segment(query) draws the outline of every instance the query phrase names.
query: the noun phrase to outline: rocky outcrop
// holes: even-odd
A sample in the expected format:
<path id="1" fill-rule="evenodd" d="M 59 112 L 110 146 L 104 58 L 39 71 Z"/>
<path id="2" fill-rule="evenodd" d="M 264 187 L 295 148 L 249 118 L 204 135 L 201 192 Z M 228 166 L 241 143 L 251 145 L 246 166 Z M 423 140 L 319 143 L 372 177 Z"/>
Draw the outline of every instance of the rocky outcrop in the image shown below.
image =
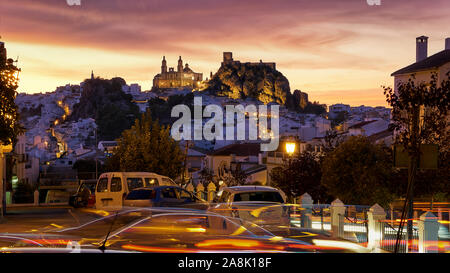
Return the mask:
<path id="1" fill-rule="evenodd" d="M 295 107 L 298 107 L 303 110 L 304 109 L 305 109 L 309 102 L 308 99 L 308 94 L 303 92 L 299 90 L 295 90 L 293 94 L 293 100 Z"/>
<path id="2" fill-rule="evenodd" d="M 120 136 L 122 131 L 129 128 L 133 125 L 135 118 L 139 117 L 139 108 L 132 101 L 132 96 L 123 92 L 121 87 L 127 83 L 121 78 L 114 78 L 110 80 L 97 78 L 84 81 L 83 90 L 79 103 L 75 105 L 72 113 L 68 119 L 70 121 L 76 121 L 79 119 L 91 118 L 95 119 L 98 126 L 98 133 L 101 140 L 113 140 Z"/>
<path id="3" fill-rule="evenodd" d="M 207 83 L 205 89 L 211 93 L 220 96 L 227 96 L 234 99 L 239 99 L 254 98 L 266 104 L 272 102 L 289 106 L 292 102 L 292 95 L 290 91 L 289 81 L 283 74 L 271 67 L 263 64 L 259 65 L 243 63 L 233 63 L 231 64 L 223 64 L 219 69 Z"/>

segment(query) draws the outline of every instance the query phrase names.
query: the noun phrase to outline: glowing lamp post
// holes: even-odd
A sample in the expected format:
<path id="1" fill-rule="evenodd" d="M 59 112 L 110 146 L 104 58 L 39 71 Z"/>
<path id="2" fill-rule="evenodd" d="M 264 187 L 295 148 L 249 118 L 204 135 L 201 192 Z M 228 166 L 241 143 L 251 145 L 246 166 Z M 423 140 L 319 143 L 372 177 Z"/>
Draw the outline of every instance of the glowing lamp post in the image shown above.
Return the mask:
<path id="1" fill-rule="evenodd" d="M 290 158 L 294 153 L 296 148 L 296 143 L 294 142 L 286 142 L 285 147 L 286 151 Z"/>
<path id="2" fill-rule="evenodd" d="M 286 142 L 285 143 L 285 150 L 288 155 L 288 168 L 289 172 L 291 170 L 292 158 L 293 154 L 295 153 L 296 147 L 296 142 L 292 141 L 288 141 Z M 296 210 L 295 205 L 294 208 L 293 213 L 296 214 Z M 296 203 L 295 197 L 294 199 L 294 204 Z"/>

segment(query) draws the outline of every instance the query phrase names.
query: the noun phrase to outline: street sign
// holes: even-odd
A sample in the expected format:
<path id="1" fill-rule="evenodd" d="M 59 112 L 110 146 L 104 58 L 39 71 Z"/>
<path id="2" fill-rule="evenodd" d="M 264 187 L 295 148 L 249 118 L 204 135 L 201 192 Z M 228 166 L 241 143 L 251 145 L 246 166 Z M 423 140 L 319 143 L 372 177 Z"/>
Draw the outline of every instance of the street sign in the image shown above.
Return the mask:
<path id="1" fill-rule="evenodd" d="M 438 145 L 434 144 L 421 144 L 420 149 L 421 154 L 420 155 L 419 169 L 438 169 L 438 158 L 439 152 Z M 402 145 L 398 144 L 394 146 L 394 166 L 398 168 L 408 168 L 409 162 L 409 156 Z"/>

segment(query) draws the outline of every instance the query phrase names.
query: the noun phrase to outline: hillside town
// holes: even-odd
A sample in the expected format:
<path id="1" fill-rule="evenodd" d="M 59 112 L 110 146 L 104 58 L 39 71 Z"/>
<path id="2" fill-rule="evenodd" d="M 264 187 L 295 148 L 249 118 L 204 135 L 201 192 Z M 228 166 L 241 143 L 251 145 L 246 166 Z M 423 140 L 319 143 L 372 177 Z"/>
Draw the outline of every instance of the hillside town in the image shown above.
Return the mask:
<path id="1" fill-rule="evenodd" d="M 324 263 L 322 253 L 450 253 L 450 32 L 441 26 L 450 25 L 450 5 L 444 1 L 303 1 L 299 0 L 269 1 L 230 0 L 224 1 L 85 1 L 2 1 L 0 7 L 0 67 L 0 253 L 101 253 L 96 264 L 107 270 L 101 258 L 110 253 L 170 253 L 174 255 L 146 256 L 145 269 L 160 265 L 175 271 L 278 271 L 281 264 L 295 269 L 330 265 L 335 272 L 344 263 Z M 7 262 L 15 268 L 51 268 L 58 259 L 13 263 L 8 255 Z M 396 262 L 401 267 L 419 262 L 420 255 L 396 255 L 396 259 L 414 257 L 414 263 Z M 297 257 L 278 253 L 295 253 L 307 258 L 301 265 Z M 320 257 L 316 264 L 310 257 Z"/>
<path id="2" fill-rule="evenodd" d="M 21 160 L 16 163 L 13 181 L 28 183 L 33 186 L 42 185 L 49 181 L 56 181 L 59 176 L 64 177 L 66 182 L 76 182 L 78 178 L 73 166 L 79 160 L 94 160 L 102 165 L 117 145 L 117 141 L 100 139 L 97 135 L 97 125 L 94 117 L 75 120 L 67 120 L 83 93 L 84 81 L 78 85 L 68 85 L 56 88 L 53 92 L 32 94 L 20 93 L 16 100 L 26 132 L 17 139 L 16 150 Z M 319 150 L 323 139 L 329 131 L 335 131 L 341 136 L 362 135 L 367 136 L 375 143 L 392 144 L 393 131 L 389 129 L 390 117 L 390 109 L 385 107 L 355 106 L 343 104 L 319 105 L 325 110 L 321 114 L 301 113 L 281 105 L 279 118 L 280 138 L 292 137 L 298 140 L 301 152 L 308 150 L 315 151 Z M 270 158 L 269 153 L 262 153 L 255 149 L 243 149 L 258 145 L 235 140 L 200 140 L 190 144 L 187 153 L 187 170 L 186 177 L 196 185 L 199 181 L 199 173 L 208 166 L 213 172 L 217 180 L 223 179 L 221 168 L 229 168 L 232 163 L 238 162 L 245 163 L 244 171 L 248 172 L 248 182 L 254 182 L 256 176 L 259 183 L 270 186 L 270 169 L 274 167 L 263 163 L 263 158 Z M 121 91 L 132 96 L 132 101 L 143 114 L 148 108 L 148 101 L 153 98 L 167 99 L 171 96 L 192 94 L 196 97 L 201 97 L 204 105 L 217 104 L 224 109 L 227 104 L 244 105 L 255 103 L 255 99 L 236 99 L 212 95 L 193 86 L 191 82 L 175 81 L 171 87 L 155 92 L 157 88 L 161 89 L 162 84 L 160 79 L 152 88 L 153 90 L 141 91 L 142 87 L 137 84 L 124 84 Z M 231 53 L 227 52 L 224 55 L 224 63 L 234 63 Z M 302 93 L 302 104 L 310 103 L 307 94 L 297 90 L 293 93 Z M 163 59 L 162 76 L 169 77 L 164 74 L 167 69 Z M 187 141 L 180 141 L 180 147 L 184 150 Z M 221 157 L 221 162 L 216 163 L 217 157 Z M 183 69 L 184 73 L 191 73 L 190 70 Z M 90 78 L 96 78 L 93 71 Z M 259 66 L 259 62 L 251 65 Z M 12 191 L 16 187 L 13 182 Z M 246 128 L 248 133 L 248 119 Z M 208 120 L 204 118 L 203 124 Z M 273 62 L 270 66 L 275 67 Z"/>

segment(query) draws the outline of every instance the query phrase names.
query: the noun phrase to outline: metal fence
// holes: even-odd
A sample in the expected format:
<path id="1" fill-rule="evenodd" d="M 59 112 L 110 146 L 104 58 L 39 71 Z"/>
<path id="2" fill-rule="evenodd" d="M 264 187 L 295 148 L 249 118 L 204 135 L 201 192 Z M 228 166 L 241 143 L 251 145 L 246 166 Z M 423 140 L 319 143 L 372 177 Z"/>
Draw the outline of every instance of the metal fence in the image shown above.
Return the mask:
<path id="1" fill-rule="evenodd" d="M 331 230 L 330 217 L 330 208 L 329 210 L 330 205 L 328 204 L 314 204 L 312 208 L 312 228 L 315 229 L 323 231 L 327 231 Z"/>
<path id="2" fill-rule="evenodd" d="M 339 221 L 344 224 L 343 227 L 339 232 L 339 237 L 349 241 L 353 241 L 359 243 L 368 243 L 368 225 L 367 214 L 364 212 L 363 217 L 352 217 L 344 215 L 339 215 L 340 218 Z"/>
<path id="3" fill-rule="evenodd" d="M 391 252 L 395 252 L 395 248 L 396 246 L 399 227 L 398 225 L 391 225 L 394 223 L 389 223 L 389 221 L 380 221 L 381 226 L 380 233 L 381 231 L 380 238 L 382 239 L 380 244 L 380 248 L 386 251 Z M 411 246 L 411 250 L 408 250 L 408 236 L 406 227 L 404 227 L 400 237 L 399 236 L 397 253 L 418 252 L 418 244 L 419 234 L 417 228 L 413 226 L 412 233 L 412 241 L 410 242 Z"/>

